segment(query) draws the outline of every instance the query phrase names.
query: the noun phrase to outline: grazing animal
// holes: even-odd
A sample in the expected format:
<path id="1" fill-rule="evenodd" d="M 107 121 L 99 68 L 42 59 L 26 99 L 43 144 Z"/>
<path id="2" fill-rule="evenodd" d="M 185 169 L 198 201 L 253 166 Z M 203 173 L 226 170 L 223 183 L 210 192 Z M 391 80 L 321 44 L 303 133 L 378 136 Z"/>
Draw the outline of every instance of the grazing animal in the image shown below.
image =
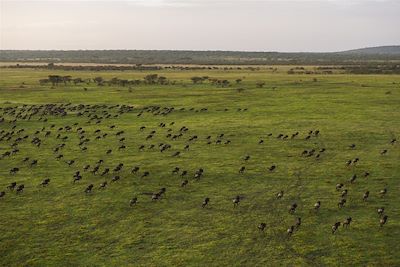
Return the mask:
<path id="1" fill-rule="evenodd" d="M 133 206 L 137 204 L 137 199 L 138 201 L 137 197 L 133 197 L 130 201 L 130 206 Z"/>
<path id="2" fill-rule="evenodd" d="M 17 184 L 16 182 L 12 182 L 8 187 L 7 185 L 7 189 L 12 190 L 14 190 Z"/>
<path id="3" fill-rule="evenodd" d="M 141 177 L 141 178 L 149 176 L 150 173 L 147 171 L 145 171 Z"/>
<path id="4" fill-rule="evenodd" d="M 345 184 L 340 183 L 336 185 L 336 190 L 340 190 L 344 185 Z"/>
<path id="5" fill-rule="evenodd" d="M 293 214 L 295 212 L 298 205 L 295 203 L 294 203 L 290 206 L 289 211 L 289 213 Z"/>
<path id="6" fill-rule="evenodd" d="M 15 167 L 10 170 L 10 174 L 14 175 L 15 174 L 19 171 L 19 168 Z"/>
<path id="7" fill-rule="evenodd" d="M 300 227 L 301 223 L 301 217 L 297 217 L 295 224 L 295 228 L 298 229 Z"/>
<path id="8" fill-rule="evenodd" d="M 91 193 L 91 192 L 93 188 L 93 184 L 89 184 L 85 190 L 84 192 L 87 193 Z"/>
<path id="9" fill-rule="evenodd" d="M 111 181 L 111 182 L 115 182 L 119 180 L 120 178 L 120 176 L 116 175 L 118 176 L 114 176 Z"/>
<path id="10" fill-rule="evenodd" d="M 387 189 L 385 188 L 383 189 L 379 192 L 379 193 L 381 197 L 384 197 L 386 195 L 387 191 Z"/>
<path id="11" fill-rule="evenodd" d="M 363 196 L 363 201 L 366 201 L 368 199 L 369 195 L 369 191 L 366 191 Z"/>
<path id="12" fill-rule="evenodd" d="M 343 227 L 349 227 L 352 221 L 352 218 L 351 217 L 347 217 L 346 219 L 342 224 Z"/>
<path id="13" fill-rule="evenodd" d="M 343 198 L 347 196 L 348 192 L 348 190 L 346 189 L 342 191 L 341 196 Z"/>
<path id="14" fill-rule="evenodd" d="M 354 183 L 357 177 L 357 176 L 355 173 L 350 180 L 350 183 Z"/>
<path id="15" fill-rule="evenodd" d="M 136 167 L 132 168 L 131 173 L 134 174 L 138 172 L 140 168 L 138 166 L 134 166 Z"/>
<path id="16" fill-rule="evenodd" d="M 273 165 L 271 166 L 267 169 L 271 172 L 275 170 L 276 169 L 276 165 Z"/>
<path id="17" fill-rule="evenodd" d="M 335 234 L 341 224 L 341 222 L 335 222 L 337 223 L 333 224 L 331 230 L 332 228 L 332 234 Z"/>
<path id="18" fill-rule="evenodd" d="M 43 180 L 40 185 L 44 187 L 48 185 L 50 183 L 50 179 L 48 178 L 47 178 Z"/>
<path id="19" fill-rule="evenodd" d="M 182 180 L 181 187 L 186 187 L 188 183 L 188 180 L 184 180 L 183 182 Z"/>
<path id="20" fill-rule="evenodd" d="M 317 201 L 314 205 L 314 210 L 317 211 L 319 210 L 321 205 L 321 201 Z"/>
<path id="21" fill-rule="evenodd" d="M 209 204 L 210 200 L 210 198 L 206 197 L 203 202 L 202 204 L 202 208 L 204 208 Z"/>
<path id="22" fill-rule="evenodd" d="M 161 197 L 159 193 L 153 193 L 152 196 L 152 201 L 156 201 L 157 200 Z"/>
<path id="23" fill-rule="evenodd" d="M 3 198 L 4 197 L 6 193 L 3 191 L 1 191 L 0 194 L 0 198 Z"/>
<path id="24" fill-rule="evenodd" d="M 385 149 L 380 152 L 381 155 L 385 155 L 388 151 L 389 150 Z"/>
<path id="25" fill-rule="evenodd" d="M 101 183 L 99 187 L 99 189 L 103 189 L 106 188 L 107 184 L 107 181 L 106 181 L 102 183 Z"/>
<path id="26" fill-rule="evenodd" d="M 238 195 L 233 199 L 233 203 L 234 207 L 237 207 L 239 205 L 240 201 L 240 196 Z"/>
<path id="27" fill-rule="evenodd" d="M 377 209 L 377 211 L 380 217 L 381 216 L 382 216 L 384 212 L 385 208 L 383 207 L 381 207 Z"/>
<path id="28" fill-rule="evenodd" d="M 180 151 L 175 152 L 172 156 L 172 157 L 176 157 L 180 155 Z"/>
<path id="29" fill-rule="evenodd" d="M 341 202 L 338 202 L 338 206 L 339 208 L 343 208 L 346 202 L 346 200 L 347 199 L 343 198 L 339 201 Z"/>
<path id="30" fill-rule="evenodd" d="M 295 227 L 296 226 L 290 226 L 287 230 L 287 234 L 289 237 L 293 234 Z"/>
<path id="31" fill-rule="evenodd" d="M 388 216 L 386 215 L 384 215 L 380 220 L 380 227 L 382 227 L 385 223 L 386 225 L 387 219 L 388 221 Z"/>
<path id="32" fill-rule="evenodd" d="M 284 193 L 285 192 L 281 191 L 277 193 L 276 197 L 277 199 L 281 199 L 283 197 Z"/>
<path id="33" fill-rule="evenodd" d="M 22 193 L 25 187 L 24 184 L 22 184 L 18 186 L 16 190 L 16 193 Z"/>
<path id="34" fill-rule="evenodd" d="M 264 230 L 266 227 L 266 223 L 260 223 L 257 228 L 261 231 L 265 231 Z"/>
<path id="35" fill-rule="evenodd" d="M 239 174 L 243 174 L 245 170 L 245 166 L 242 166 L 239 170 Z"/>

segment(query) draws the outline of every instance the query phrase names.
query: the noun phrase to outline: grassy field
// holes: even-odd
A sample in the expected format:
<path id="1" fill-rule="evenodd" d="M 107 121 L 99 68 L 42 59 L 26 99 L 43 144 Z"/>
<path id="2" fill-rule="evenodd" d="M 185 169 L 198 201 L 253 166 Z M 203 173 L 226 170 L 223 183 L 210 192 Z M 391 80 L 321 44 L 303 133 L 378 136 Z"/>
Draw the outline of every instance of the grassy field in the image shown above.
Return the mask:
<path id="1" fill-rule="evenodd" d="M 400 141 L 390 144 L 391 140 L 400 137 L 400 76 L 370 75 L 287 75 L 284 70 L 273 74 L 270 70 L 250 71 L 172 71 L 156 72 L 177 83 L 173 85 L 142 85 L 134 87 L 98 86 L 94 83 L 78 85 L 40 86 L 38 80 L 54 74 L 86 78 L 101 76 L 107 80 L 112 78 L 141 79 L 149 72 L 76 72 L 2 68 L 0 73 L 0 116 L 6 120 L 0 124 L 0 154 L 14 150 L 11 146 L 18 137 L 29 136 L 17 142 L 15 154 L 0 157 L 0 190 L 6 193 L 0 200 L 0 266 L 400 266 Z M 29 120 L 21 117 L 31 113 L 30 106 L 72 103 L 65 107 L 67 116 L 35 115 Z M 230 80 L 233 85 L 225 89 L 208 83 L 192 85 L 190 79 L 194 75 Z M 337 183 L 343 183 L 348 192 L 345 207 L 338 208 L 342 190 L 334 189 Z M 341 227 L 333 235 L 331 226 L 336 222 L 343 222 L 349 215 L 353 219 L 350 227 Z M 173 107 L 173 111 L 165 115 L 149 112 L 148 106 Z M 97 175 L 82 169 L 88 164 L 93 168 L 100 159 L 104 160 Z M 23 193 L 8 190 L 7 186 L 14 181 L 25 186 Z M 389 221 L 381 228 L 378 207 L 384 207 Z M 295 224 L 297 216 L 302 218 L 302 224 L 289 237 L 286 229 Z M 165 195 L 154 201 L 150 193 L 158 192 L 163 186 L 167 189 Z M 174 141 L 167 134 L 178 135 L 183 125 L 189 129 Z M 74 184 L 72 175 L 79 170 L 83 178 Z M 194 180 L 194 173 L 200 168 L 204 169 L 204 176 Z M 159 143 L 170 144 L 170 149 L 160 153 Z M 88 114 L 96 114 L 104 119 L 88 121 Z M 40 148 L 30 143 L 35 136 L 41 140 Z M 287 211 L 293 203 L 299 205 L 293 215 Z M 122 105 L 132 106 L 131 111 L 119 113 Z M 46 177 L 51 179 L 48 187 L 39 186 Z M 89 184 L 95 184 L 92 193 L 83 192 Z M 316 150 L 312 156 L 302 156 L 302 151 Z M 120 163 L 124 164 L 118 175 L 112 171 Z M 83 116 L 77 116 L 79 104 L 89 105 L 82 108 Z M 346 167 L 346 161 L 360 158 L 357 163 Z M 80 136 L 91 140 L 79 147 Z M 237 208 L 232 201 L 238 194 L 241 199 Z M 321 200 L 321 209 L 316 213 L 313 205 Z M 132 197 L 138 197 L 137 205 L 129 206 Z M 203 199 L 210 197 L 210 203 L 202 209 Z M 267 224 L 264 232 L 256 228 L 260 223 Z M 255 86 L 258 80 L 266 83 L 262 89 Z M 135 175 L 130 172 L 135 165 L 141 168 Z M 310 130 L 320 132 L 306 140 Z M 369 199 L 363 202 L 363 193 L 370 191 Z M 285 193 L 280 200 L 275 197 L 281 189 Z M 63 142 L 65 147 L 54 153 L 54 149 Z M 119 182 L 110 182 L 115 175 L 121 176 Z M 385 187 L 388 193 L 383 197 L 378 193 Z M 15 123 L 10 123 L 22 109 L 21 115 Z M 14 166 L 20 169 L 16 174 L 9 174 Z M 106 188 L 98 189 L 103 181 L 109 182 Z M 233 84 L 238 77 L 244 80 L 240 85 Z M 110 168 L 110 174 L 100 175 L 105 168 Z M 28 166 L 33 159 L 38 160 L 37 166 Z M 184 188 L 180 184 L 186 178 L 189 184 Z M 171 173 L 177 165 L 180 169 L 179 174 Z M 276 138 L 279 134 L 288 135 L 288 139 Z M 354 183 L 348 182 L 355 173 L 357 177 Z M 183 169 L 189 173 L 185 178 L 181 176 Z M 242 165 L 246 168 L 243 174 L 238 173 Z M 14 113 L 6 107 L 18 107 Z M 145 139 L 154 130 L 154 138 Z M 271 165 L 276 165 L 276 170 L 268 171 Z M 177 150 L 182 153 L 176 157 L 172 156 Z M 76 160 L 70 167 L 68 160 Z M 142 178 L 145 171 L 151 174 Z M 196 134 L 197 140 L 189 141 Z M 117 149 L 123 144 L 126 149 Z M 77 131 L 80 126 L 85 132 Z M 72 126 L 67 132 L 65 126 Z M 61 153 L 64 157 L 56 160 Z"/>

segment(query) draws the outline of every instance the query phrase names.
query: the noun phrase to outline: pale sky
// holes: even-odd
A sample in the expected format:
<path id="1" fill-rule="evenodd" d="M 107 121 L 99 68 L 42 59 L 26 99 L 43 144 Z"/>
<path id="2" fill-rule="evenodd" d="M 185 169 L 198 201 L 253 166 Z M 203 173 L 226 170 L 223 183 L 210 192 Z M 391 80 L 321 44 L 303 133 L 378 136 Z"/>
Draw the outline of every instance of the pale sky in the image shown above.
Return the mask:
<path id="1" fill-rule="evenodd" d="M 270 0 L 125 0 L 121 1 L 107 0 L 74 0 L 70 1 L 54 0 L 0 0 L 0 49 L 129 49 L 208 50 L 271 51 L 291 52 L 298 51 L 338 51 L 362 47 L 400 44 L 400 0 L 292 0 L 288 1 Z"/>

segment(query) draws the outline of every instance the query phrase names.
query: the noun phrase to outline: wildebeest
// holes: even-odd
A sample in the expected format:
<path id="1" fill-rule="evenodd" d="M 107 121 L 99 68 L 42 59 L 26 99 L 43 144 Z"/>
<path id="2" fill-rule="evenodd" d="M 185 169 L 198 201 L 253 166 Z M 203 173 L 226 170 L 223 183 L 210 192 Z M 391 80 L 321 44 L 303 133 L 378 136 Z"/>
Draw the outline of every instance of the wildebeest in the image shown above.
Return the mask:
<path id="1" fill-rule="evenodd" d="M 261 223 L 258 225 L 258 229 L 261 231 L 265 231 L 264 230 L 266 227 L 266 223 Z"/>
<path id="2" fill-rule="evenodd" d="M 314 205 L 314 210 L 317 211 L 319 210 L 321 205 L 321 201 L 317 201 Z"/>
<path id="3" fill-rule="evenodd" d="M 296 226 L 291 225 L 293 226 L 290 226 L 287 230 L 287 234 L 289 237 L 293 234 L 295 227 Z"/>
<path id="4" fill-rule="evenodd" d="M 332 234 L 335 234 L 341 224 L 341 222 L 336 222 L 336 223 L 332 225 Z"/>
<path id="5" fill-rule="evenodd" d="M 343 208 L 346 202 L 347 202 L 345 198 L 343 198 L 337 203 L 339 204 L 337 204 L 339 208 Z"/>
<path id="6" fill-rule="evenodd" d="M 295 203 L 294 203 L 290 206 L 289 210 L 289 214 L 290 212 L 291 214 L 295 212 L 298 205 Z"/>
<path id="7" fill-rule="evenodd" d="M 17 182 L 14 182 L 10 183 L 10 185 L 6 187 L 8 188 L 6 189 L 13 190 L 14 190 L 17 184 Z"/>
<path id="8" fill-rule="evenodd" d="M 380 220 L 380 227 L 382 227 L 385 223 L 386 225 L 387 219 L 388 221 L 388 216 L 386 215 L 384 215 Z"/>
<path id="9" fill-rule="evenodd" d="M 385 196 L 387 192 L 387 189 L 385 188 L 383 189 L 379 192 L 379 193 L 381 197 Z"/>
<path id="10" fill-rule="evenodd" d="M 133 197 L 130 201 L 130 206 L 132 206 L 137 204 L 137 199 L 138 201 L 137 197 Z"/>
<path id="11" fill-rule="evenodd" d="M 347 217 L 346 219 L 342 224 L 343 227 L 349 227 L 352 221 L 352 217 Z"/>
<path id="12" fill-rule="evenodd" d="M 366 191 L 363 195 L 363 201 L 366 201 L 368 199 L 369 195 L 369 191 Z"/>
<path id="13" fill-rule="evenodd" d="M 240 201 L 240 196 L 238 195 L 234 197 L 236 198 L 233 199 L 233 203 L 234 207 L 237 207 L 239 205 Z"/>
<path id="14" fill-rule="evenodd" d="M 43 180 L 40 185 L 44 187 L 48 185 L 50 183 L 50 179 L 48 178 L 47 178 Z"/>
<path id="15" fill-rule="evenodd" d="M 16 191 L 16 193 L 22 193 L 25 187 L 24 184 L 20 184 L 22 185 L 18 185 Z"/>
<path id="16" fill-rule="evenodd" d="M 206 197 L 203 202 L 202 204 L 202 208 L 205 208 L 208 204 L 210 200 L 210 198 Z"/>
<path id="17" fill-rule="evenodd" d="M 181 182 L 181 187 L 186 187 L 187 183 L 188 185 L 188 180 L 185 180 Z"/>
<path id="18" fill-rule="evenodd" d="M 89 184 L 85 190 L 84 192 L 86 193 L 90 193 L 92 190 L 94 185 L 93 184 Z"/>

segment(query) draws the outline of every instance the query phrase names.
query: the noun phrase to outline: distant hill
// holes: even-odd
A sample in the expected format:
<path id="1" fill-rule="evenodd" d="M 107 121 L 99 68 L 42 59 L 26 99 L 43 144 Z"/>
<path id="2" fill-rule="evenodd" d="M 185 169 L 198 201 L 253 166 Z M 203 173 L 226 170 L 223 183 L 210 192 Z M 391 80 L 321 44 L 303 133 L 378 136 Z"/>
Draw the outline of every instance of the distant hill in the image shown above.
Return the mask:
<path id="1" fill-rule="evenodd" d="M 251 52 L 229 51 L 185 51 L 163 50 L 71 50 L 67 51 L 59 50 L 0 50 L 0 61 L 5 62 L 49 62 L 60 63 L 64 62 L 77 63 L 96 63 L 103 64 L 107 63 L 126 64 L 197 64 L 210 65 L 214 64 L 249 65 L 330 65 L 357 64 L 362 64 L 372 62 L 387 62 L 400 61 L 400 46 L 384 46 L 329 53 L 292 53 L 270 52 Z"/>
<path id="2" fill-rule="evenodd" d="M 338 53 L 345 54 L 350 54 L 369 55 L 400 55 L 400 45 L 396 45 L 398 46 L 386 46 L 370 47 L 358 49 L 351 50 L 340 52 Z"/>

